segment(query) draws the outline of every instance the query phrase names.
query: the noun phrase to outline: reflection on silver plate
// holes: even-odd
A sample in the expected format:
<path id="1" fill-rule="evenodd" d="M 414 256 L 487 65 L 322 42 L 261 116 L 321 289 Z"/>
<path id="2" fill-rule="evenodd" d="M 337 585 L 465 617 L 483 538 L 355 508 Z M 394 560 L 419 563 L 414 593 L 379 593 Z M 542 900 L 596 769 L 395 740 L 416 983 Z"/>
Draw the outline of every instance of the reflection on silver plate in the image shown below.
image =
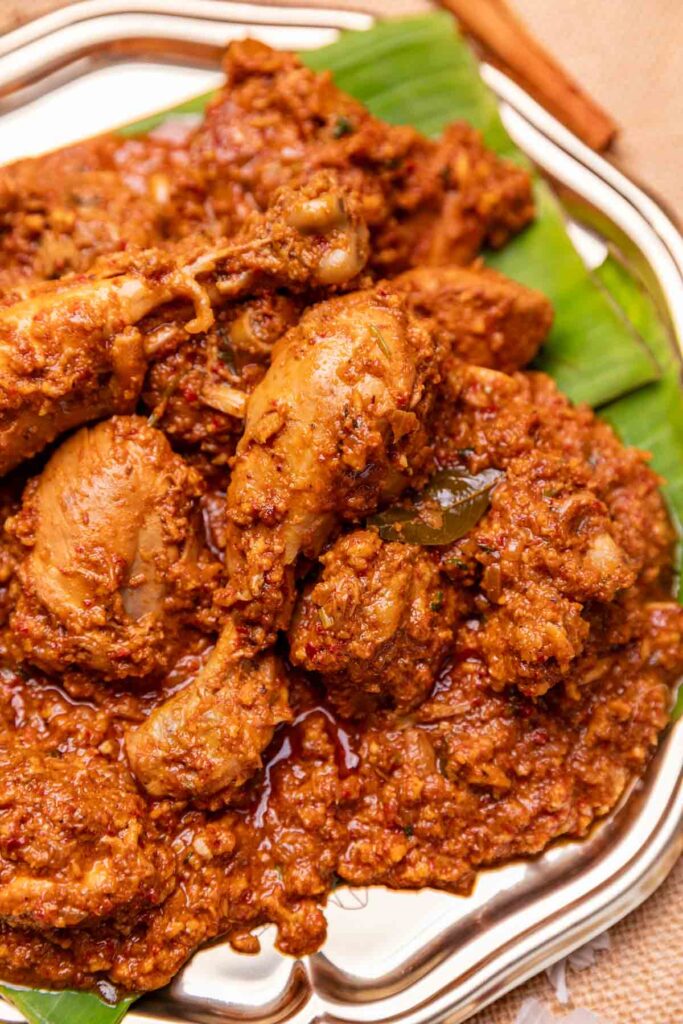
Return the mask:
<path id="1" fill-rule="evenodd" d="M 683 719 L 667 734 L 647 774 L 618 809 L 583 842 L 557 844 L 536 859 L 516 862 L 482 874 L 472 895 L 464 899 L 429 890 L 417 893 L 344 889 L 333 895 L 328 906 L 329 937 L 322 951 L 298 962 L 275 951 L 272 930 L 262 932 L 262 952 L 256 957 L 241 956 L 219 942 L 198 953 L 168 988 L 142 999 L 126 1019 L 132 1023 L 257 1021 L 261 1024 L 399 1020 L 404 1024 L 463 1021 L 501 994 L 580 945 L 634 908 L 662 882 L 683 847 Z M 372 17 L 361 13 L 257 5 L 214 0 L 82 0 L 0 39 L 0 163 L 141 117 L 214 87 L 220 80 L 216 59 L 228 40 L 251 34 L 277 46 L 303 50 L 330 42 L 341 28 L 367 29 Z M 500 99 L 504 122 L 516 142 L 552 180 L 565 207 L 571 236 L 588 266 L 597 266 L 613 244 L 625 254 L 654 298 L 679 348 L 683 348 L 683 239 L 662 208 L 604 160 L 590 151 L 501 73 L 485 65 L 481 73 Z M 0 1021 L 21 1021 L 21 1015 L 2 1003 Z"/>

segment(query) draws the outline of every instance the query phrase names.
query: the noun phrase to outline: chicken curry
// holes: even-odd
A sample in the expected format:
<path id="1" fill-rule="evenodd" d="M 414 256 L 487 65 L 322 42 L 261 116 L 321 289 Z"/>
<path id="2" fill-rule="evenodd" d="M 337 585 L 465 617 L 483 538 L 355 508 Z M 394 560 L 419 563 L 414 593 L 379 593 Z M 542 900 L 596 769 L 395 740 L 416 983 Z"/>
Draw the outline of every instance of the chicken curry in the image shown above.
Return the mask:
<path id="1" fill-rule="evenodd" d="M 437 142 L 381 121 L 293 56 L 249 41 L 232 44 L 224 60 L 227 82 L 197 126 L 130 138 L 106 136 L 0 170 L 0 464 L 2 474 L 0 738 L 0 976 L 22 984 L 142 992 L 165 984 L 200 944 L 222 933 L 242 952 L 258 951 L 254 929 L 273 922 L 281 951 L 299 956 L 325 942 L 325 898 L 340 883 L 470 892 L 478 869 L 540 850 L 559 836 L 583 836 L 643 770 L 668 719 L 672 685 L 683 667 L 683 611 L 671 597 L 674 533 L 646 455 L 626 447 L 587 407 L 574 407 L 543 373 L 526 370 L 552 325 L 545 297 L 481 266 L 482 247 L 500 247 L 534 217 L 529 174 L 489 152 L 473 129 L 456 123 Z"/>

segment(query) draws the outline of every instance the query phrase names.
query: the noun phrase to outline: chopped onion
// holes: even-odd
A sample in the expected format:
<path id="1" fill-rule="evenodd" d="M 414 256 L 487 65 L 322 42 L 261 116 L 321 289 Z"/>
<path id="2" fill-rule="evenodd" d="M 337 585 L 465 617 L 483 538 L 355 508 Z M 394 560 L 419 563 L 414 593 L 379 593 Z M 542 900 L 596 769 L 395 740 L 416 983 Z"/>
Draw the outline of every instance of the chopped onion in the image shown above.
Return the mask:
<path id="1" fill-rule="evenodd" d="M 202 121 L 202 115 L 198 113 L 176 113 L 151 130 L 147 136 L 157 141 L 161 141 L 179 145 L 185 142 L 194 128 Z"/>
<path id="2" fill-rule="evenodd" d="M 248 396 L 243 392 L 227 384 L 220 384 L 206 383 L 200 395 L 204 403 L 226 414 L 239 418 L 245 418 L 247 401 Z"/>

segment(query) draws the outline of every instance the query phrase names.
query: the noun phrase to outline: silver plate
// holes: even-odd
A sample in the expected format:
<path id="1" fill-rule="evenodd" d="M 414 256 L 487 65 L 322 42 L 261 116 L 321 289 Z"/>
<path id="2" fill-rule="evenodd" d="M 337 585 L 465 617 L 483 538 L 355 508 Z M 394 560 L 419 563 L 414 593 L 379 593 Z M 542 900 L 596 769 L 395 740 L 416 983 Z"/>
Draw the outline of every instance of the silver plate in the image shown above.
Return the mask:
<path id="1" fill-rule="evenodd" d="M 296 962 L 276 952 L 271 928 L 261 933 L 262 951 L 257 957 L 240 956 L 219 942 L 197 953 L 169 987 L 142 999 L 126 1019 L 131 1023 L 258 1021 L 262 1024 L 392 1020 L 407 1024 L 464 1021 L 494 999 L 602 931 L 637 906 L 663 881 L 683 847 L 683 720 L 668 731 L 648 771 L 615 812 L 584 841 L 555 844 L 541 856 L 482 873 L 471 896 L 464 899 L 433 891 L 341 890 L 328 903 L 329 936 L 321 952 Z M 341 28 L 368 28 L 372 17 L 346 11 L 286 8 L 209 0 L 84 0 L 4 36 L 0 41 L 0 162 L 63 144 L 169 106 L 218 85 L 217 55 L 229 40 L 251 34 L 279 47 L 305 49 L 331 42 Z M 589 150 L 500 72 L 485 65 L 481 74 L 498 96 L 508 132 L 553 182 L 564 206 L 572 239 L 589 267 L 598 265 L 615 244 L 638 271 L 678 345 L 683 350 L 683 238 L 662 208 L 606 161 Z M 0 1004 L 0 1021 L 22 1021 L 16 1010 Z"/>

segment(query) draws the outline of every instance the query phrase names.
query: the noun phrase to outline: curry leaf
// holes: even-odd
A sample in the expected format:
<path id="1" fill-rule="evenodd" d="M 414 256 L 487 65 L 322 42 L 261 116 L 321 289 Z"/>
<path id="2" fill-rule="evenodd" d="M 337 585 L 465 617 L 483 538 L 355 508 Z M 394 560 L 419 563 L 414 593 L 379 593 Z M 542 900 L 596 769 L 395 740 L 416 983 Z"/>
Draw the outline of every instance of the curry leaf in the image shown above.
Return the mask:
<path id="1" fill-rule="evenodd" d="M 89 1024 L 118 1024 L 124 1017 L 134 998 L 127 998 L 114 1005 L 106 1004 L 95 995 L 90 993 L 70 991 L 54 992 L 31 990 L 1 984 L 0 992 L 23 1013 L 29 1024 Z"/>
<path id="2" fill-rule="evenodd" d="M 470 475 L 464 467 L 456 467 L 438 471 L 432 478 L 427 487 L 410 506 L 392 507 L 369 519 L 369 525 L 374 526 L 384 540 L 432 546 L 449 544 L 459 539 L 469 532 L 483 516 L 489 506 L 491 490 L 504 474 L 495 469 L 487 469 L 476 475 Z"/>

